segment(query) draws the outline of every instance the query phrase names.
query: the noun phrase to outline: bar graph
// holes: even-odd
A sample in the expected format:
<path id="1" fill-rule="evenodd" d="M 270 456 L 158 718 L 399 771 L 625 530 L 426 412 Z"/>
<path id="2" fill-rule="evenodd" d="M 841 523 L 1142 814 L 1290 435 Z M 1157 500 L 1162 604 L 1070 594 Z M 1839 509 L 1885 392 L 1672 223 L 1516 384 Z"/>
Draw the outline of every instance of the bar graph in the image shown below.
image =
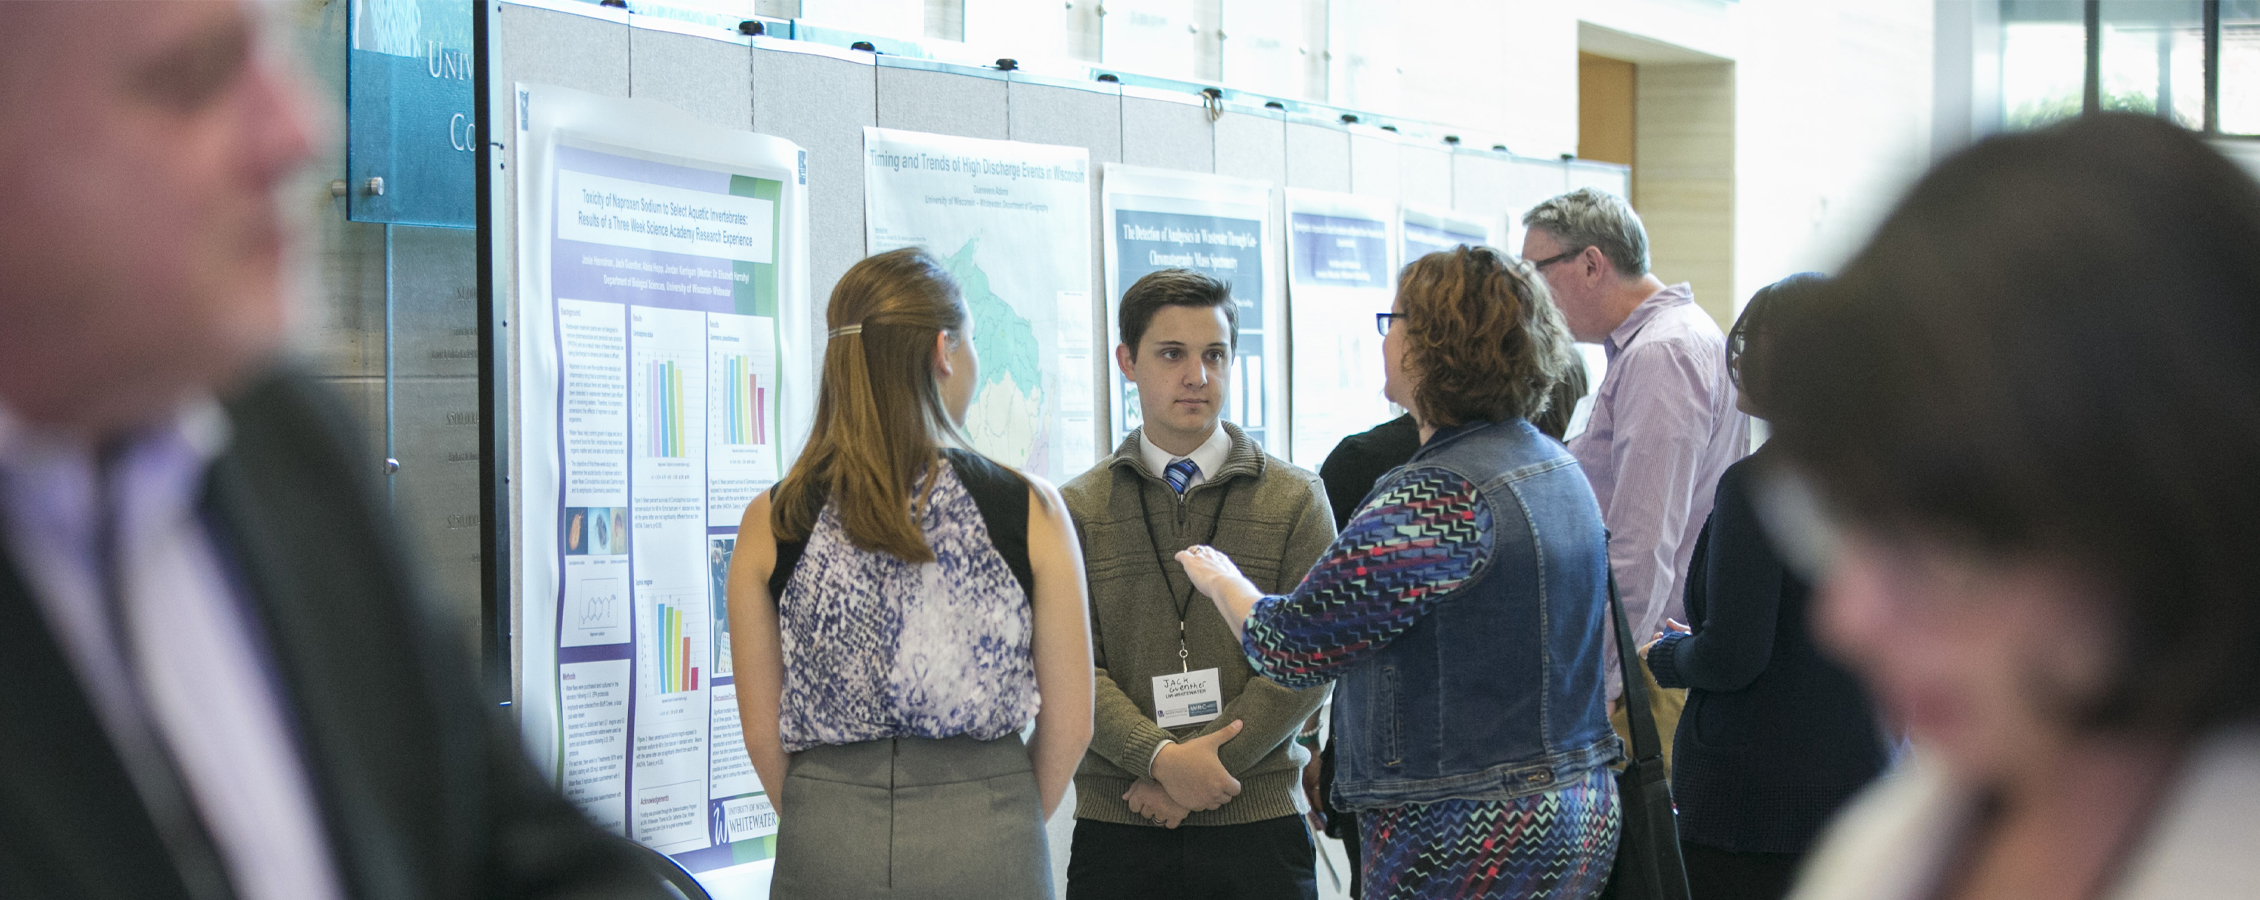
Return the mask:
<path id="1" fill-rule="evenodd" d="M 768 432 L 769 388 L 751 356 L 730 354 L 722 357 L 720 377 L 725 387 L 722 398 L 723 405 L 725 444 L 751 446 L 766 445 L 770 442 Z"/>
<path id="2" fill-rule="evenodd" d="M 645 384 L 647 407 L 647 455 L 654 458 L 684 458 L 690 456 L 684 405 L 684 374 L 680 364 L 671 360 L 654 360 L 646 363 Z"/>
<path id="3" fill-rule="evenodd" d="M 662 602 L 656 604 L 654 636 L 658 693 L 667 694 L 694 691 L 699 688 L 700 668 L 692 665 L 691 638 L 685 631 L 685 608 L 679 605 Z"/>

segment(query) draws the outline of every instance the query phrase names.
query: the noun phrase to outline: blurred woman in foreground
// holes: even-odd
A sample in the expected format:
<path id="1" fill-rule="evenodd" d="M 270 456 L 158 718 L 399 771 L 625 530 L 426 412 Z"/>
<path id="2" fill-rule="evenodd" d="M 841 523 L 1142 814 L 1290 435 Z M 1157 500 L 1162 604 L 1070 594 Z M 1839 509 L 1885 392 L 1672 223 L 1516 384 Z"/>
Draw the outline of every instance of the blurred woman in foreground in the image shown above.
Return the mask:
<path id="1" fill-rule="evenodd" d="M 2260 619 L 2260 188 L 2195 135 L 2157 119 L 2107 113 L 2042 131 L 1991 139 L 1941 165 L 1920 183 L 1818 303 L 1777 323 L 1770 359 L 1775 444 L 1787 463 L 1771 482 L 1770 525 L 1817 574 L 1819 631 L 1915 740 L 1917 763 L 1860 799 L 1818 851 L 1795 896 L 1811 899 L 2251 897 L 2260 881 L 2260 694 L 2249 648 Z"/>

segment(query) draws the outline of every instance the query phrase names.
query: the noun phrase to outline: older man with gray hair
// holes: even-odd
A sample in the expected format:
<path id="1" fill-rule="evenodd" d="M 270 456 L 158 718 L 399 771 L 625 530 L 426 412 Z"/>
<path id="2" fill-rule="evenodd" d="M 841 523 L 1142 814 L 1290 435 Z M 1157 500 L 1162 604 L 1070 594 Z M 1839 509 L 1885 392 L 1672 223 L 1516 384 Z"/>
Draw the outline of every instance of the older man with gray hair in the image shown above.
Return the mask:
<path id="1" fill-rule="evenodd" d="M 1603 344 L 1609 361 L 1585 431 L 1567 443 L 1592 485 L 1611 536 L 1609 558 L 1634 635 L 1655 634 L 1667 618 L 1682 619 L 1682 584 L 1698 534 L 1707 519 L 1721 472 L 1748 452 L 1748 417 L 1737 410 L 1722 330 L 1696 305 L 1689 284 L 1667 285 L 1649 270 L 1647 234 L 1639 217 L 1621 197 L 1586 187 L 1545 201 L 1524 214 L 1523 256 L 1542 273 L 1576 340 Z M 1683 693 L 1651 689 L 1667 753 Z M 1621 696 L 1621 682 L 1610 672 L 1611 699 Z M 1620 704 L 1612 704 L 1613 716 L 1623 730 Z"/>

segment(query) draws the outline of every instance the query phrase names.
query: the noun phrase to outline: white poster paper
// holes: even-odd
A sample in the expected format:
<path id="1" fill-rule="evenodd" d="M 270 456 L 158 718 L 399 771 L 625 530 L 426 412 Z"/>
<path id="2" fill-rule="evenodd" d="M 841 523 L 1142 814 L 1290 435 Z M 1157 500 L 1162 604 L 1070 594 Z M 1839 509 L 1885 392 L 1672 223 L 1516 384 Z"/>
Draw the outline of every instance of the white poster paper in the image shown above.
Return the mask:
<path id="1" fill-rule="evenodd" d="M 958 279 L 972 313 L 981 380 L 963 425 L 977 449 L 994 459 L 1061 482 L 1093 465 L 1098 425 L 1090 398 L 1092 370 L 1089 169 L 1087 149 L 865 128 L 867 252 L 880 253 L 908 246 L 925 247 Z"/>
<path id="2" fill-rule="evenodd" d="M 1107 298 L 1108 359 L 1121 338 L 1117 313 L 1122 293 L 1147 273 L 1166 268 L 1187 268 L 1215 277 L 1231 286 L 1240 335 L 1223 415 L 1272 453 L 1284 455 L 1286 418 L 1283 287 L 1277 271 L 1273 192 L 1269 183 L 1143 168 L 1108 163 L 1104 169 L 1103 196 Z M 1136 390 L 1110 361 L 1105 363 L 1112 387 L 1111 443 L 1119 444 L 1142 420 Z"/>
<path id="3" fill-rule="evenodd" d="M 769 809 L 746 762 L 730 670 L 723 578 L 745 504 L 780 477 L 809 419 L 813 371 L 802 346 L 808 326 L 805 155 L 788 141 L 704 125 L 667 106 L 519 84 L 517 104 L 517 370 L 521 481 L 517 556 L 524 599 L 521 721 L 531 752 L 569 798 L 603 826 L 669 854 L 695 873 L 770 858 L 774 839 L 746 826 L 752 809 Z"/>
<path id="4" fill-rule="evenodd" d="M 1513 253 L 1517 249 L 1501 247 L 1497 242 L 1502 231 L 1499 219 L 1436 208 L 1407 204 L 1400 208 L 1401 246 L 1400 262 L 1408 264 L 1431 252 L 1448 251 L 1462 245 L 1491 247 Z"/>
<path id="5" fill-rule="evenodd" d="M 1398 265 L 1397 204 L 1389 200 L 1289 189 L 1286 198 L 1292 361 L 1292 461 L 1315 469 L 1344 437 L 1373 428 L 1398 414 L 1382 393 L 1384 381 L 1381 335 L 1376 328 L 1376 314 L 1391 311 Z"/>

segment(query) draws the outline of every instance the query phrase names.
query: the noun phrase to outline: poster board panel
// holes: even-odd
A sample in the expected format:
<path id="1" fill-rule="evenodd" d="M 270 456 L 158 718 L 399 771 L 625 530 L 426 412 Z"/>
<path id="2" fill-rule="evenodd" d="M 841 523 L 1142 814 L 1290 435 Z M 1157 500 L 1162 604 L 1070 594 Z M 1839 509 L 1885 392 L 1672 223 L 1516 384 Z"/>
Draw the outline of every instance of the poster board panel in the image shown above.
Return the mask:
<path id="1" fill-rule="evenodd" d="M 1408 263 L 1432 252 L 1451 250 L 1462 245 L 1499 247 L 1496 242 L 1503 231 L 1503 219 L 1410 203 L 1400 206 L 1401 261 Z"/>
<path id="2" fill-rule="evenodd" d="M 785 435 L 805 431 L 812 371 L 793 340 L 808 313 L 805 153 L 783 139 L 714 127 L 669 106 L 520 82 L 514 92 L 517 139 L 517 382 L 521 404 L 519 569 L 523 587 L 521 728 L 536 759 L 567 798 L 600 825 L 669 854 L 695 873 L 768 859 L 774 851 L 775 818 L 746 757 L 738 723 L 723 583 L 744 505 L 779 477 L 793 453 Z"/>
<path id="3" fill-rule="evenodd" d="M 1087 469 L 1096 459 L 1097 422 L 1091 287 L 1089 152 L 1083 148 L 867 128 L 865 141 L 867 251 L 874 254 L 912 246 L 927 248 L 959 282 L 974 320 L 973 341 L 980 358 L 980 380 L 962 425 L 975 448 L 991 458 L 1059 483 Z"/>
<path id="4" fill-rule="evenodd" d="M 1384 380 L 1381 341 L 1374 314 L 1391 311 L 1400 249 L 1397 203 L 1390 200 L 1289 188 L 1286 193 L 1290 343 L 1292 348 L 1290 400 L 1292 419 L 1291 461 L 1315 470 L 1343 437 L 1370 429 L 1398 415 L 1382 391 Z"/>
<path id="5" fill-rule="evenodd" d="M 1267 450 L 1278 455 L 1284 445 L 1286 400 L 1283 313 L 1284 288 L 1279 277 L 1272 185 L 1263 182 L 1111 164 L 1104 169 L 1107 352 L 1122 341 L 1118 314 L 1122 293 L 1147 273 L 1169 268 L 1189 268 L 1229 284 L 1239 325 L 1235 358 L 1225 386 L 1223 418 L 1238 425 Z M 1119 367 L 1111 367 L 1112 407 L 1109 444 L 1118 444 L 1143 421 L 1136 385 L 1124 378 Z"/>

